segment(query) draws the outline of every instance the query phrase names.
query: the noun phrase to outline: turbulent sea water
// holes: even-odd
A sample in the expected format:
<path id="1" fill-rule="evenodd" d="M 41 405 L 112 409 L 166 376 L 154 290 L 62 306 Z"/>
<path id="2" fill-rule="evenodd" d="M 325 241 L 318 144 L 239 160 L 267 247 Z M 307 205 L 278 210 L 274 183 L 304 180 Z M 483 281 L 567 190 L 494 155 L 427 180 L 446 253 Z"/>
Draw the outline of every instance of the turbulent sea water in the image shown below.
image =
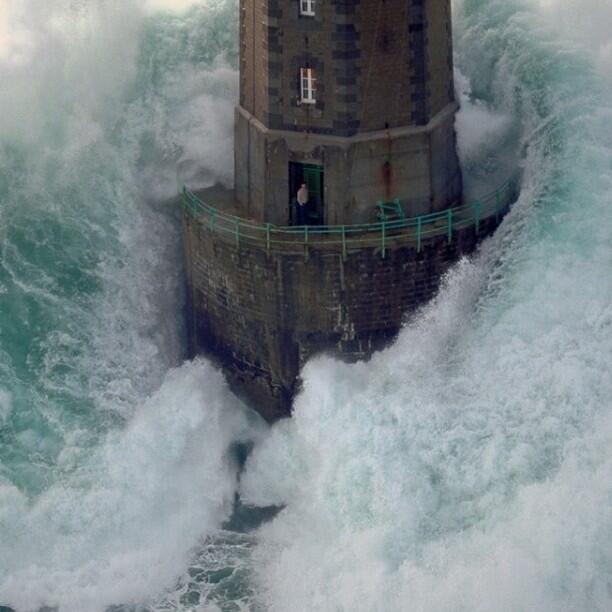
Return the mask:
<path id="1" fill-rule="evenodd" d="M 167 203 L 182 180 L 193 186 L 232 181 L 232 107 L 236 98 L 237 9 L 233 1 L 206 0 L 180 12 L 162 12 L 135 0 L 0 0 L 0 604 L 25 612 L 48 606 L 63 612 L 191 610 L 506 612 L 588 612 L 612 610 L 612 81 L 612 44 L 608 29 L 612 6 L 604 0 L 457 0 L 454 5 L 457 81 L 463 105 L 457 124 L 468 189 L 497 182 L 512 163 L 523 166 L 523 184 L 518 202 L 497 232 L 473 259 L 458 263 L 433 304 L 409 319 L 396 344 L 366 364 L 346 365 L 321 357 L 307 364 L 294 418 L 267 428 L 229 393 L 221 375 L 205 361 L 184 362 L 181 238 L 178 211 Z M 246 505 L 284 508 L 263 524 L 247 508 L 232 517 L 236 493 Z M 240 455 L 253 448 L 242 471 Z"/>

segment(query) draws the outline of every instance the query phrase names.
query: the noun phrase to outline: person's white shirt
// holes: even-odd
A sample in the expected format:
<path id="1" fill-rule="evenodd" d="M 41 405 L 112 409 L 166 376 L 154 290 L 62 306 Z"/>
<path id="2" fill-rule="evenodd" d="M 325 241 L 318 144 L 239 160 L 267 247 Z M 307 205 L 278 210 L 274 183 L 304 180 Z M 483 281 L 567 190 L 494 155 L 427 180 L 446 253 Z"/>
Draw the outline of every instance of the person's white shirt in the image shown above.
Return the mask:
<path id="1" fill-rule="evenodd" d="M 299 205 L 302 206 L 308 204 L 309 194 L 307 186 L 303 183 L 298 190 L 296 198 Z"/>

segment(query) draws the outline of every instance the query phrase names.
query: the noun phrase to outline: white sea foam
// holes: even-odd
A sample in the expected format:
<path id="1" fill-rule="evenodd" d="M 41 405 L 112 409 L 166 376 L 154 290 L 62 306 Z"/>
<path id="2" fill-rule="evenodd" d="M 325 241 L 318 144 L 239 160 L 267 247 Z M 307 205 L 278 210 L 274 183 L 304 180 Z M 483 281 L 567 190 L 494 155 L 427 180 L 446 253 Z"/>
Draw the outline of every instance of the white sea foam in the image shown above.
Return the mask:
<path id="1" fill-rule="evenodd" d="M 581 48 L 592 53 L 601 75 L 608 80 L 612 79 L 612 39 L 609 25 L 612 21 L 612 3 L 605 0 L 535 0 L 541 8 L 545 18 L 556 28 L 558 33 Z"/>
<path id="2" fill-rule="evenodd" d="M 200 538 L 219 526 L 229 516 L 235 487 L 236 469 L 228 452 L 230 442 L 252 436 L 255 430 L 225 386 L 221 375 L 204 362 L 195 362 L 170 372 L 159 390 L 143 403 L 125 429 L 108 434 L 103 442 L 82 460 L 70 477 L 57 483 L 35 499 L 29 500 L 13 487 L 5 485 L 0 495 L 0 516 L 2 520 L 2 559 L 0 563 L 0 590 L 2 601 L 24 611 L 44 605 L 58 605 L 65 611 L 98 610 L 109 604 L 145 601 L 173 582 L 187 561 L 190 551 Z"/>
<path id="3" fill-rule="evenodd" d="M 40 141 L 42 135 L 46 136 L 45 146 L 63 145 L 47 136 L 67 114 L 73 114 L 89 123 L 101 120 L 106 112 L 118 109 L 112 102 L 118 100 L 127 82 L 133 75 L 138 44 L 139 12 L 132 1 L 100 3 L 87 6 L 62 0 L 41 3 L 35 0 L 8 0 L 0 17 L 0 76 L 4 84 L 0 93 L 0 135 L 22 143 L 29 139 Z M 90 126 L 81 133 L 86 139 Z"/>
<path id="4" fill-rule="evenodd" d="M 612 607 L 612 545 L 610 415 L 612 345 L 609 216 L 612 158 L 609 97 L 600 94 L 584 63 L 541 23 L 541 15 L 526 3 L 491 2 L 458 7 L 460 68 L 490 97 L 484 119 L 513 110 L 513 123 L 523 131 L 527 153 L 522 197 L 500 229 L 474 260 L 461 262 L 448 277 L 438 298 L 407 325 L 395 345 L 366 364 L 344 365 L 324 357 L 314 360 L 304 370 L 304 386 L 291 421 L 278 424 L 249 460 L 242 484 L 243 497 L 259 504 L 287 504 L 276 520 L 260 529 L 260 546 L 255 555 L 263 607 L 269 610 L 437 611 L 608 610 Z"/>
<path id="5" fill-rule="evenodd" d="M 11 395 L 4 389 L 0 388 L 0 425 L 7 421 L 12 409 L 12 404 Z"/>
<path id="6" fill-rule="evenodd" d="M 250 569 L 262 610 L 584 611 L 610 609 L 611 543 L 609 365 L 612 358 L 609 223 L 611 112 L 571 46 L 553 39 L 533 3 L 456 3 L 459 64 L 469 81 L 459 122 L 461 154 L 470 171 L 494 158 L 490 141 L 520 138 L 527 151 L 522 199 L 479 257 L 456 266 L 436 302 L 410 321 L 397 343 L 369 363 L 349 366 L 321 357 L 307 365 L 294 420 L 278 423 L 257 446 L 240 486 L 246 499 L 257 504 L 286 504 L 286 510 L 260 530 Z M 227 450 L 232 441 L 260 435 L 210 366 L 201 361 L 164 373 L 180 361 L 180 235 L 172 219 L 140 201 L 139 192 L 162 198 L 174 192 L 177 162 L 181 178 L 196 187 L 217 179 L 231 182 L 231 104 L 238 84 L 230 59 L 182 62 L 181 55 L 231 55 L 233 3 L 210 3 L 205 21 L 196 13 L 170 17 L 148 47 L 141 37 L 146 6 L 141 3 L 11 0 L 0 17 L 0 89 L 0 141 L 27 151 L 29 172 L 13 177 L 0 216 L 3 237 L 3 299 L 44 312 L 45 320 L 16 307 L 37 329 L 27 360 L 37 377 L 21 380 L 14 370 L 22 354 L 0 352 L 0 376 L 14 385 L 0 399 L 0 428 L 13 439 L 17 461 L 0 464 L 0 603 L 12 603 L 25 612 L 47 603 L 63 610 L 100 610 L 111 604 L 155 601 L 186 568 L 192 550 L 228 516 L 237 473 Z M 605 7 L 593 5 L 594 43 L 577 35 L 598 63 L 605 59 Z M 50 239 L 43 229 L 62 218 L 60 249 L 50 251 L 46 267 L 34 256 Z M 176 609 L 194 608 L 179 597 L 190 588 L 188 579 L 168 599 Z M 579 5 L 559 2 L 554 7 L 567 16 Z M 16 158 L 1 151 L 3 168 L 12 168 Z M 225 598 L 244 603 L 245 593 L 227 592 Z M 122 424 L 109 426 L 107 416 L 120 414 Z M 34 237 L 21 246 L 13 237 Z"/>
<path id="7" fill-rule="evenodd" d="M 2 251 L 0 274 L 2 280 L 0 385 L 9 389 L 0 399 L 0 605 L 10 604 L 25 612 L 43 605 L 59 605 L 62 611 L 95 611 L 115 603 L 141 603 L 158 597 L 185 569 L 193 547 L 228 517 L 236 484 L 236 469 L 228 445 L 256 431 L 223 383 L 221 375 L 203 361 L 178 367 L 182 356 L 181 261 L 179 226 L 174 210 L 151 205 L 149 195 L 176 195 L 176 162 L 218 147 L 211 168 L 222 175 L 231 127 L 231 103 L 238 78 L 222 56 L 233 39 L 214 29 L 223 5 L 210 3 L 210 25 L 202 18 L 206 5 L 183 19 L 147 17 L 141 2 L 9 1 L 0 17 L 0 30 L 12 33 L 0 41 L 0 176 Z M 195 128 L 211 136 L 205 144 L 187 142 L 185 135 Z M 151 187 L 150 177 L 160 174 L 166 177 Z"/>
<path id="8" fill-rule="evenodd" d="M 183 12 L 198 3 L 200 0 L 146 0 L 146 5 L 147 9 L 154 12 L 158 11 Z"/>
<path id="9" fill-rule="evenodd" d="M 513 127 L 512 114 L 488 107 L 486 103 L 478 99 L 473 99 L 469 80 L 459 70 L 455 70 L 455 82 L 461 105 L 456 120 L 457 126 L 458 146 L 463 164 L 474 158 L 481 162 L 483 147 L 487 147 L 498 151 L 507 134 Z"/>

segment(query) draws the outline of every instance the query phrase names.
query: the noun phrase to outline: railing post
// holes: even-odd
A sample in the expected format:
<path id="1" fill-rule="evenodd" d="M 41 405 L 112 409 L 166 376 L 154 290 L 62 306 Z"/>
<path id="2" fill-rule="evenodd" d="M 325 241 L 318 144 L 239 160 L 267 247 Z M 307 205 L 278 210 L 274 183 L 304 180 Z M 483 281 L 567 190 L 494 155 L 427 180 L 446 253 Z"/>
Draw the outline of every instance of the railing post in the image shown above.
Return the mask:
<path id="1" fill-rule="evenodd" d="M 212 209 L 211 216 L 210 214 L 210 219 L 209 228 L 211 232 L 214 232 L 215 222 L 216 209 Z"/>
<path id="2" fill-rule="evenodd" d="M 188 197 L 187 192 L 186 186 L 183 185 L 181 192 L 181 200 L 183 208 L 186 212 L 188 210 L 193 218 L 195 218 L 195 206 L 191 199 Z"/>
<path id="3" fill-rule="evenodd" d="M 189 210 L 193 219 L 197 219 L 197 208 L 195 200 L 188 193 L 186 187 L 183 187 L 183 200 L 184 204 Z"/>
<path id="4" fill-rule="evenodd" d="M 386 256 L 386 220 L 382 220 L 382 224 L 381 243 L 382 251 L 381 251 L 383 260 Z"/>
<path id="5" fill-rule="evenodd" d="M 446 233 L 449 246 L 453 241 L 454 223 L 456 214 L 460 229 L 473 223 L 477 237 L 480 233 L 480 225 L 483 221 L 487 224 L 494 214 L 498 223 L 504 210 L 507 210 L 514 195 L 513 184 L 507 181 L 484 199 L 477 200 L 458 208 L 451 208 L 429 215 L 421 215 L 409 218 L 398 224 L 397 220 L 391 221 L 391 242 L 406 236 L 409 240 L 415 239 L 415 234 L 411 234 L 409 228 L 416 230 L 416 251 L 421 254 L 423 247 L 423 240 L 431 236 L 441 237 Z M 265 248 L 268 256 L 271 256 L 272 232 L 291 235 L 293 248 L 299 247 L 299 233 L 303 232 L 304 259 L 308 260 L 310 248 L 310 229 L 308 225 L 292 228 L 276 228 L 270 223 L 252 225 L 245 219 L 224 213 L 205 203 L 192 193 L 186 186 L 182 185 L 180 192 L 182 207 L 187 216 L 190 212 L 193 219 L 200 219 L 204 227 L 208 226 L 210 233 L 232 234 L 232 223 L 236 247 L 240 248 L 242 240 L 254 240 L 261 244 L 262 232 L 265 232 Z M 380 231 L 380 246 L 382 259 L 386 258 L 389 238 L 388 229 L 389 220 L 383 217 L 380 222 L 352 226 L 340 225 L 315 228 L 315 233 L 324 236 L 341 234 L 342 260 L 348 259 L 348 243 L 352 236 L 352 232 L 367 233 L 365 239 L 357 238 L 357 243 L 361 242 L 375 246 L 377 240 L 374 232 Z M 247 229 L 245 236 L 241 235 L 243 222 Z M 327 244 L 323 237 L 322 245 Z M 472 220 L 468 218 L 471 210 Z M 205 214 L 209 216 L 207 224 Z M 318 243 L 315 236 L 315 248 Z M 495 210 L 490 210 L 492 203 Z M 279 244 L 286 244 L 282 239 Z"/>

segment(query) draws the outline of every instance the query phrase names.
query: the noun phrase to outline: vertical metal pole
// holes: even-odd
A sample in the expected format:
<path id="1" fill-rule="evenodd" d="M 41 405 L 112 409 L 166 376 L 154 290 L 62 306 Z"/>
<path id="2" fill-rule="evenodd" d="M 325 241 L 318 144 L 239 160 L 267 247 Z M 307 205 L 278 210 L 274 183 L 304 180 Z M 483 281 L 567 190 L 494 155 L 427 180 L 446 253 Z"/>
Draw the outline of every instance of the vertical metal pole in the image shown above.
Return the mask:
<path id="1" fill-rule="evenodd" d="M 422 218 L 420 215 L 417 219 L 417 252 L 419 252 L 420 254 L 421 248 L 421 240 L 422 222 Z"/>
<path id="2" fill-rule="evenodd" d="M 346 260 L 347 255 L 346 238 L 346 234 L 345 227 L 343 224 L 342 229 L 342 244 L 343 260 Z"/>
<path id="3" fill-rule="evenodd" d="M 266 223 L 266 245 L 268 257 L 270 254 L 270 223 Z"/>
<path id="4" fill-rule="evenodd" d="M 195 200 L 187 193 L 186 188 L 183 188 L 183 198 L 184 204 L 189 210 L 193 219 L 197 218 L 197 209 Z"/>
<path id="5" fill-rule="evenodd" d="M 452 209 L 448 208 L 448 243 L 450 244 L 452 240 L 452 224 L 453 214 Z"/>
<path id="6" fill-rule="evenodd" d="M 384 259 L 386 256 L 386 222 L 384 219 L 382 222 L 382 232 L 381 236 L 382 246 L 382 258 Z"/>
<path id="7" fill-rule="evenodd" d="M 236 246 L 239 247 L 240 243 L 240 221 L 236 218 L 235 225 L 235 232 L 236 242 Z"/>
<path id="8" fill-rule="evenodd" d="M 181 193 L 181 200 L 183 207 L 186 211 L 187 207 L 193 218 L 194 213 L 193 206 L 191 202 L 187 197 L 186 188 L 183 186 Z"/>

